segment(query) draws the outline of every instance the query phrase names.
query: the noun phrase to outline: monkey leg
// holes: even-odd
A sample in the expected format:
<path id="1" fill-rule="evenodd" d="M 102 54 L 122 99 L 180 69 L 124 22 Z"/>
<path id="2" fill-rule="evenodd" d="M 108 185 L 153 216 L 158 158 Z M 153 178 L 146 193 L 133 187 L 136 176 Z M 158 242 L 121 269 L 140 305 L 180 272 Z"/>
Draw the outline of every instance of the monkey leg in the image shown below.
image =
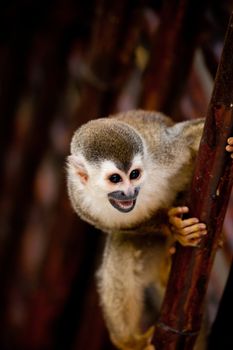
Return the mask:
<path id="1" fill-rule="evenodd" d="M 154 346 L 150 343 L 153 335 L 154 329 L 154 327 L 150 327 L 146 332 L 140 335 L 134 335 L 130 340 L 128 339 L 123 340 L 122 338 L 119 342 L 119 340 L 114 338 L 114 336 L 110 336 L 113 343 L 118 349 L 123 350 L 155 350 Z"/>
<path id="2" fill-rule="evenodd" d="M 99 282 L 99 290 L 102 307 L 106 324 L 110 334 L 110 338 L 117 348 L 123 350 L 149 350 L 148 345 L 149 347 L 153 334 L 154 327 L 151 327 L 143 333 L 140 326 L 143 315 L 143 294 L 142 289 L 135 285 L 134 286 L 130 285 L 129 279 L 124 281 L 125 285 L 122 280 L 115 280 L 113 276 L 111 276 L 111 284 L 105 284 L 103 280 Z"/>
<path id="3" fill-rule="evenodd" d="M 154 272 L 144 260 L 146 255 L 148 259 L 148 252 L 144 250 L 142 254 L 136 249 L 132 243 L 128 241 L 118 242 L 110 238 L 105 249 L 104 257 L 102 265 L 97 274 L 98 290 L 106 324 L 113 342 L 119 349 L 126 350 L 142 350 L 147 349 L 150 344 L 153 333 L 153 327 L 150 326 L 155 322 L 150 320 L 150 316 L 145 308 L 145 291 L 152 289 L 152 293 L 155 288 L 148 288 L 149 281 L 153 281 Z M 152 302 L 151 308 L 155 307 Z M 153 252 L 149 253 L 153 256 Z M 153 262 L 153 266 L 157 265 Z M 160 297 L 158 298 L 160 304 Z"/>

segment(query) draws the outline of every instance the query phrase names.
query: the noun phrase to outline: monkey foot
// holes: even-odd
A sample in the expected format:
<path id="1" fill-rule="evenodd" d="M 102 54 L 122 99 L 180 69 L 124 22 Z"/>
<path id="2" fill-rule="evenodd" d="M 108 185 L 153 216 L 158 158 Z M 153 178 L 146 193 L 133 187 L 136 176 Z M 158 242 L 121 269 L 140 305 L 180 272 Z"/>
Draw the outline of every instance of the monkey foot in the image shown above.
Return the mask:
<path id="1" fill-rule="evenodd" d="M 136 335 L 136 337 L 135 337 L 139 344 L 146 344 L 145 347 L 141 347 L 144 349 L 142 350 L 154 350 L 153 344 L 152 346 L 150 343 L 151 342 L 154 332 L 154 328 L 153 326 L 149 328 L 144 334 L 140 335 Z"/>
<path id="2" fill-rule="evenodd" d="M 111 336 L 112 343 L 113 342 L 116 346 L 116 347 L 122 350 L 155 350 L 154 346 L 149 343 L 151 342 L 153 335 L 154 331 L 154 327 L 150 327 L 145 333 L 141 334 L 137 334 L 133 336 L 133 339 L 121 340 L 117 340 L 115 337 Z"/>
<path id="3" fill-rule="evenodd" d="M 155 347 L 153 345 L 149 345 L 145 348 L 143 349 L 145 350 L 155 350 Z"/>

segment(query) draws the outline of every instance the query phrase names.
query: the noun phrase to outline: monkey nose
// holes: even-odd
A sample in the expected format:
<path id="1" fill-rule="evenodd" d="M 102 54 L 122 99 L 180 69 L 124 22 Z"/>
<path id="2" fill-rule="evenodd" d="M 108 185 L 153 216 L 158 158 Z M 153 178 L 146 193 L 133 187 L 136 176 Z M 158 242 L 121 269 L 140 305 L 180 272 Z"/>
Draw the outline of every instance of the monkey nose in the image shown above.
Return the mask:
<path id="1" fill-rule="evenodd" d="M 127 189 L 129 190 L 125 193 L 126 192 L 122 192 L 122 195 L 126 197 L 134 197 L 138 195 L 140 188 L 138 187 L 134 188 Z"/>
<path id="2" fill-rule="evenodd" d="M 134 194 L 137 195 L 138 195 L 140 188 L 139 186 L 134 189 Z"/>

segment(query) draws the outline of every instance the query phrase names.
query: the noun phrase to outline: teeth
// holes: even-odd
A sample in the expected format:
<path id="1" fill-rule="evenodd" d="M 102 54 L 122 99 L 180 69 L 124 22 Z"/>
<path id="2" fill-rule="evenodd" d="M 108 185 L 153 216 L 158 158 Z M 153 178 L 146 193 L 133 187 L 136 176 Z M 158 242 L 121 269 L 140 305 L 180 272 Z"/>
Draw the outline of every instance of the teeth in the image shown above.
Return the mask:
<path id="1" fill-rule="evenodd" d="M 134 200 L 126 200 L 124 201 L 113 199 L 111 197 L 110 202 L 113 206 L 115 208 L 120 211 L 124 212 L 128 212 L 132 210 L 134 207 L 136 201 Z"/>
<path id="2" fill-rule="evenodd" d="M 121 206 L 119 207 L 127 208 L 132 206 L 133 205 L 133 201 L 116 201 L 117 205 Z"/>

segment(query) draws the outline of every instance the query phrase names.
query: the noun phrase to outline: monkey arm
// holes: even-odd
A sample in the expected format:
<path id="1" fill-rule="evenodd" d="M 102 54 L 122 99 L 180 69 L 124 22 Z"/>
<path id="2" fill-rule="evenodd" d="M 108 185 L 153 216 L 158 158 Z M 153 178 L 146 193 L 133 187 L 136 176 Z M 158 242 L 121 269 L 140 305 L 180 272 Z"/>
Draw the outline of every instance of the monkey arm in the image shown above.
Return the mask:
<path id="1" fill-rule="evenodd" d="M 174 239 L 178 241 L 181 245 L 186 246 L 198 246 L 203 236 L 207 234 L 206 226 L 204 223 L 200 223 L 198 218 L 183 219 L 182 215 L 188 212 L 189 208 L 185 206 L 180 207 L 175 207 L 168 210 L 168 218 L 170 226 L 171 233 L 173 234 Z M 233 158 L 233 137 L 229 137 L 227 141 L 226 151 L 230 153 L 231 158 Z M 219 246 L 221 246 L 221 242 L 219 242 Z"/>

